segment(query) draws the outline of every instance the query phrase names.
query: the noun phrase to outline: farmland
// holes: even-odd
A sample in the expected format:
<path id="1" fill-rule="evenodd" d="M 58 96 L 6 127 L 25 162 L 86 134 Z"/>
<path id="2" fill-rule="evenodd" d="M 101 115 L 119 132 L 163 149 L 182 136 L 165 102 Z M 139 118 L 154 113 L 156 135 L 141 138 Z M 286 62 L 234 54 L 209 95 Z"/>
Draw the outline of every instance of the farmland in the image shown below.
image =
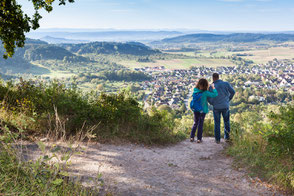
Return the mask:
<path id="1" fill-rule="evenodd" d="M 251 48 L 247 50 L 246 49 L 241 51 L 234 52 L 228 51 L 224 49 L 210 50 L 202 50 L 198 52 L 192 53 L 194 52 L 177 52 L 177 54 L 183 54 L 187 56 L 193 56 L 197 58 L 205 57 L 209 58 L 214 57 L 219 57 L 226 56 L 224 57 L 231 56 L 239 56 L 245 59 L 251 60 L 255 63 L 259 64 L 263 64 L 273 60 L 274 59 L 293 59 L 294 57 L 294 48 L 292 47 L 272 47 L 268 48 L 261 48 L 263 49 L 255 48 L 253 49 Z"/>

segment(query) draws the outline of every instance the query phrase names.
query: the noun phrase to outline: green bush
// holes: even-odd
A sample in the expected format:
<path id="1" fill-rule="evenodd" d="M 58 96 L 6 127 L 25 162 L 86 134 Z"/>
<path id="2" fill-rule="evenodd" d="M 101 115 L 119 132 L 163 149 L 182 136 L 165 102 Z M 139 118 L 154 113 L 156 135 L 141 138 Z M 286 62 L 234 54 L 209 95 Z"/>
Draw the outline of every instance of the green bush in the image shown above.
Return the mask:
<path id="1" fill-rule="evenodd" d="M 2 105 L 1 109 L 17 115 L 23 114 L 32 118 L 36 121 L 35 130 L 30 130 L 36 134 L 42 135 L 54 132 L 59 137 L 71 137 L 81 131 L 91 130 L 91 134 L 102 140 L 115 140 L 117 139 L 136 142 L 141 142 L 150 144 L 155 143 L 159 144 L 172 143 L 180 140 L 184 138 L 182 134 L 174 129 L 175 126 L 173 116 L 164 111 L 160 112 L 154 109 L 150 115 L 143 111 L 138 102 L 127 94 L 123 92 L 118 94 L 106 94 L 104 93 L 98 94 L 94 92 L 88 93 L 83 93 L 74 86 L 66 87 L 57 81 L 46 84 L 41 82 L 27 81 L 22 81 L 18 84 L 14 85 L 10 83 L 0 83 L 0 101 L 2 101 Z M 2 118 L 7 124 L 13 125 L 11 119 L 7 120 Z"/>
<path id="2" fill-rule="evenodd" d="M 266 119 L 258 120 L 257 117 L 255 121 L 242 118 L 241 124 L 236 122 L 232 122 L 231 134 L 232 138 L 232 144 L 228 149 L 228 153 L 234 156 L 239 164 L 246 167 L 250 170 L 252 175 L 255 175 L 284 187 L 290 191 L 294 191 L 294 147 L 293 149 L 294 141 L 294 130 L 293 126 L 294 120 L 294 109 L 293 105 L 280 107 L 279 112 L 269 112 L 267 121 Z M 258 113 L 253 112 L 249 114 L 249 118 L 256 115 Z M 263 112 L 259 111 L 258 115 L 261 117 Z"/>
<path id="3" fill-rule="evenodd" d="M 271 122 L 271 126 L 264 134 L 265 138 L 267 139 L 269 143 L 268 147 L 271 149 L 268 149 L 274 153 L 283 154 L 287 154 L 293 157 L 294 158 L 294 105 L 290 105 L 286 107 L 280 107 L 280 112 L 278 113 L 271 112 L 269 116 Z"/>

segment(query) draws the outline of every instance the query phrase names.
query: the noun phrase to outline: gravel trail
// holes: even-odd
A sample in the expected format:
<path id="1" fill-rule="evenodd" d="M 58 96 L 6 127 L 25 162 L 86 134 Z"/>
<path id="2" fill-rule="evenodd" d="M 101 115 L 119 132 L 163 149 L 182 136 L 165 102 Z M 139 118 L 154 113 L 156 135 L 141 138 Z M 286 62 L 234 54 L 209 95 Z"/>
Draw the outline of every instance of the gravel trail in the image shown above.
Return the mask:
<path id="1" fill-rule="evenodd" d="M 214 142 L 214 138 L 203 138 L 203 143 L 192 143 L 187 140 L 181 142 L 175 145 L 164 147 L 145 147 L 141 145 L 126 144 L 122 145 L 98 144 L 87 144 L 82 145 L 82 153 L 71 158 L 72 165 L 70 166 L 72 174 L 81 178 L 87 185 L 91 186 L 91 177 L 97 177 L 98 172 L 102 174 L 102 178 L 104 182 L 103 192 L 110 192 L 114 195 L 129 196 L 158 196 L 165 195 L 172 196 L 181 195 L 185 196 L 202 195 L 227 195 L 249 196 L 262 195 L 282 195 L 273 189 L 268 189 L 264 183 L 253 183 L 244 170 L 237 170 L 232 167 L 232 159 L 223 153 L 225 143 L 217 144 Z M 39 155 L 37 147 L 30 146 L 30 159 L 35 158 Z"/>

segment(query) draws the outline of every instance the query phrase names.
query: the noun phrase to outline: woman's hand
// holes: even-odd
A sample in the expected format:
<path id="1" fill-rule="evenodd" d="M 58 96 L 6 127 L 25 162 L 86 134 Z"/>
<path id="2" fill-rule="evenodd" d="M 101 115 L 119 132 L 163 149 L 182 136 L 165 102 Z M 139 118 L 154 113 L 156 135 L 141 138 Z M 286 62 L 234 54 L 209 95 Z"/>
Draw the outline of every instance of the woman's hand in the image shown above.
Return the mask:
<path id="1" fill-rule="evenodd" d="M 213 88 L 211 89 L 215 89 L 214 83 L 210 83 L 212 84 L 210 86 Z"/>

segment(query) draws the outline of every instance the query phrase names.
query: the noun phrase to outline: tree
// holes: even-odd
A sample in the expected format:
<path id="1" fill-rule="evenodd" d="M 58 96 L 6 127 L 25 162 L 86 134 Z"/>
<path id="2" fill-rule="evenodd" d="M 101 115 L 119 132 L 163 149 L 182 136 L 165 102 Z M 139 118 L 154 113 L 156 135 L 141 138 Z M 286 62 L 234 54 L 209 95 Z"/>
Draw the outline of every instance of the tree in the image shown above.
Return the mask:
<path id="1" fill-rule="evenodd" d="M 39 26 L 39 21 L 42 17 L 38 12 L 43 9 L 50 13 L 53 9 L 52 5 L 55 0 L 31 0 L 33 4 L 35 12 L 33 16 L 29 16 L 23 12 L 21 5 L 16 2 L 16 0 L 1 0 L 0 5 L 0 38 L 4 47 L 6 51 L 2 57 L 6 59 L 13 56 L 16 47 L 23 47 L 25 43 L 25 33 L 28 33 L 31 29 L 36 30 Z M 73 3 L 75 0 L 57 0 L 55 1 L 59 1 L 59 5 L 65 5 L 66 2 Z"/>
<path id="2" fill-rule="evenodd" d="M 171 108 L 167 105 L 160 105 L 158 108 L 159 111 L 163 111 L 172 112 L 172 108 Z"/>

